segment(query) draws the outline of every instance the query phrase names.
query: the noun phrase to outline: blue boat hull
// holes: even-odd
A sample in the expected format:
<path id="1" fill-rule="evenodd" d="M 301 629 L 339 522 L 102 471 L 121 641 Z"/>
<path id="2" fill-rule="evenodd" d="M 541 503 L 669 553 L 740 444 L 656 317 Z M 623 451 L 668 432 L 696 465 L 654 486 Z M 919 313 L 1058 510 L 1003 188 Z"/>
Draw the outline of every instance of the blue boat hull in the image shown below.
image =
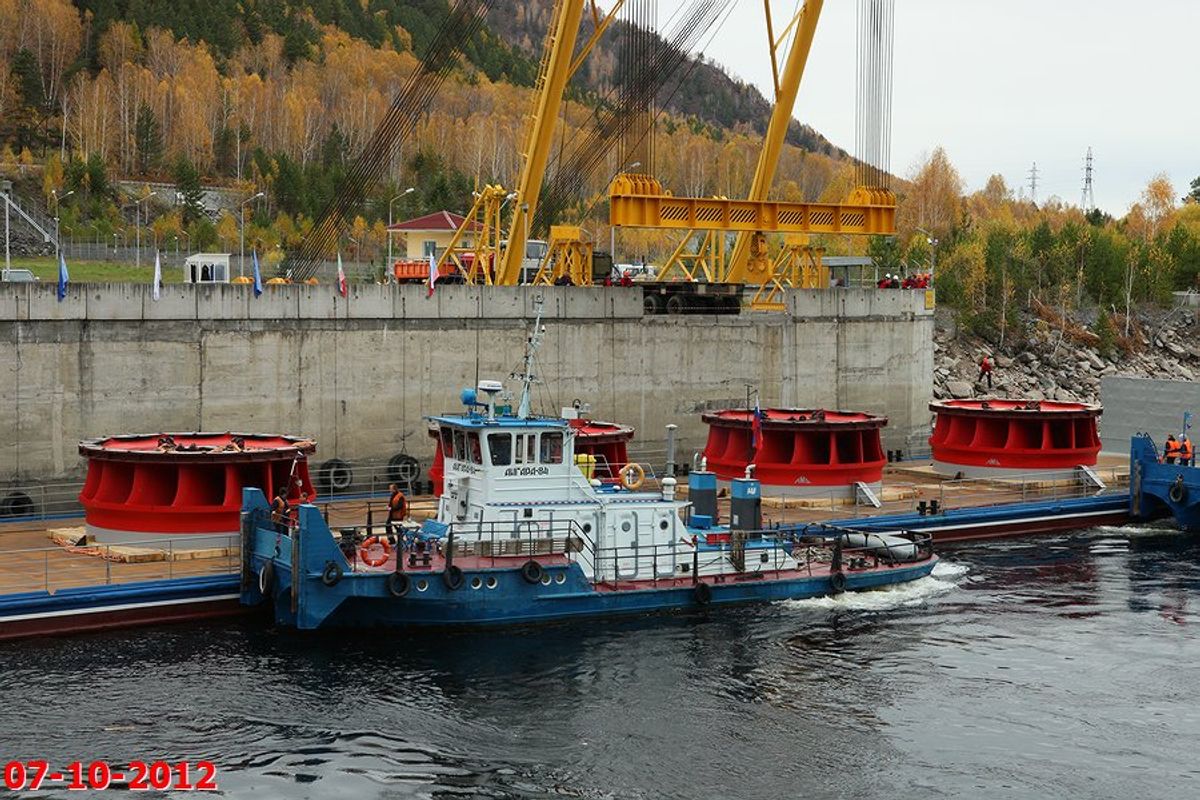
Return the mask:
<path id="1" fill-rule="evenodd" d="M 447 588 L 438 572 L 414 580 L 427 580 L 428 588 L 418 596 L 392 597 L 387 593 L 385 576 L 351 575 L 342 580 L 362 584 L 352 589 L 347 586 L 345 599 L 318 627 L 441 627 L 515 625 L 592 617 L 648 614 L 791 599 L 805 599 L 831 595 L 832 591 L 828 576 L 781 579 L 767 578 L 710 585 L 711 597 L 701 604 L 694 586 L 594 591 L 576 564 L 546 569 L 552 580 L 551 586 L 525 584 L 518 570 L 484 570 L 466 573 L 463 587 L 453 590 Z M 915 580 L 930 575 L 937 559 L 887 570 L 847 574 L 845 591 L 863 591 Z M 276 621 L 282 625 L 306 628 L 310 623 L 290 611 L 286 590 L 275 602 Z M 334 592 L 338 587 L 313 586 L 312 591 Z M 481 578 L 484 588 L 470 589 L 475 577 Z M 486 589 L 488 577 L 496 578 L 497 588 Z"/>
<path id="2" fill-rule="evenodd" d="M 277 624 L 308 630 L 331 627 L 430 627 L 512 625 L 580 618 L 664 612 L 727 605 L 827 596 L 842 591 L 861 591 L 912 581 L 931 574 L 937 559 L 932 555 L 917 562 L 844 568 L 844 586 L 835 585 L 825 563 L 807 573 L 770 570 L 704 577 L 701 588 L 691 580 L 670 577 L 653 582 L 623 582 L 617 586 L 594 586 L 578 563 L 564 560 L 542 564 L 542 578 L 528 581 L 519 565 L 497 567 L 463 566 L 458 586 L 448 586 L 447 570 L 406 572 L 403 596 L 395 596 L 389 585 L 393 572 L 352 572 L 315 507 L 300 508 L 300 525 L 294 536 L 252 525 L 244 558 L 248 577 L 243 583 L 242 602 L 249 605 L 271 602 Z M 247 489 L 246 507 L 248 519 L 266 518 L 265 499 Z"/>

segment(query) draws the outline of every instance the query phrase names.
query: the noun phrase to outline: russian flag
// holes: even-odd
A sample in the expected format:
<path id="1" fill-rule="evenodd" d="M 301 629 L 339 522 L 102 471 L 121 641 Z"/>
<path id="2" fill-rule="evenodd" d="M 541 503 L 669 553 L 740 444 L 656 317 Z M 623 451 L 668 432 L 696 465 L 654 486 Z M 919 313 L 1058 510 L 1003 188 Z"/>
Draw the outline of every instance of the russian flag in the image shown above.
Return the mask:
<path id="1" fill-rule="evenodd" d="M 337 278 L 338 294 L 343 298 L 347 297 L 348 293 L 347 279 L 344 272 L 342 259 L 339 250 L 337 254 Z"/>
<path id="2" fill-rule="evenodd" d="M 427 298 L 433 295 L 436 281 L 438 277 L 437 260 L 436 256 L 431 253 L 429 257 L 429 272 Z"/>

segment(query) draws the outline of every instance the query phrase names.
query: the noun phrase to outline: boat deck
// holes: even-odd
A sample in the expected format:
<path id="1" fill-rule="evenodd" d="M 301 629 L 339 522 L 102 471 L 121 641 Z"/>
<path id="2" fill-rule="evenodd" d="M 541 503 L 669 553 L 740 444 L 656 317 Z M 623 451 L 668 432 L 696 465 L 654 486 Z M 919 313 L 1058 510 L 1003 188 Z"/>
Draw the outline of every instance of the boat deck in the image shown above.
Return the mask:
<path id="1" fill-rule="evenodd" d="M 61 542 L 82 535 L 82 520 L 30 521 L 0 524 L 0 595 L 75 587 L 112 585 L 189 576 L 232 574 L 238 571 L 240 555 L 234 547 L 189 551 L 185 537 L 152 545 L 134 545 L 148 554 L 130 556 L 113 547 L 64 547 L 50 538 L 57 531 Z M 1074 478 L 1011 480 L 983 479 L 947 480 L 935 475 L 927 464 L 915 463 L 888 466 L 880 493 L 881 507 L 857 505 L 835 495 L 802 498 L 773 495 L 770 487 L 763 486 L 763 523 L 799 524 L 914 513 L 919 501 L 937 501 L 942 509 L 970 508 L 1091 496 L 1097 489 Z M 373 508 L 377 520 L 379 503 L 356 500 L 328 504 L 329 527 L 361 526 Z M 1117 456 L 1103 457 L 1095 471 L 1112 490 L 1128 486 L 1128 459 Z M 430 496 L 413 497 L 409 510 L 417 521 L 435 515 L 436 499 Z M 723 522 L 729 518 L 729 498 L 719 499 L 720 518 Z M 686 479 L 680 479 L 681 496 L 686 497 Z"/>

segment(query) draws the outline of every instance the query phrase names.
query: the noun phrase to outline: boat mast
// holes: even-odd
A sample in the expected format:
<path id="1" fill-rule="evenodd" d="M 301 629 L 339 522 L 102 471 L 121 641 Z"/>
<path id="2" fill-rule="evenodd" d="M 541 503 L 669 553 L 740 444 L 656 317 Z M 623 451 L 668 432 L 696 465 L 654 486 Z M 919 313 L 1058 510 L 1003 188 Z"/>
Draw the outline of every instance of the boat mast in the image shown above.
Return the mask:
<path id="1" fill-rule="evenodd" d="M 510 377 L 522 380 L 522 392 L 518 407 L 517 417 L 521 419 L 528 419 L 531 415 L 531 387 L 537 380 L 533 372 L 533 366 L 536 352 L 541 346 L 544 330 L 542 324 L 543 298 L 539 296 L 534 299 L 534 306 L 536 315 L 533 330 L 526 343 L 523 365 L 523 372 L 514 374 Z"/>

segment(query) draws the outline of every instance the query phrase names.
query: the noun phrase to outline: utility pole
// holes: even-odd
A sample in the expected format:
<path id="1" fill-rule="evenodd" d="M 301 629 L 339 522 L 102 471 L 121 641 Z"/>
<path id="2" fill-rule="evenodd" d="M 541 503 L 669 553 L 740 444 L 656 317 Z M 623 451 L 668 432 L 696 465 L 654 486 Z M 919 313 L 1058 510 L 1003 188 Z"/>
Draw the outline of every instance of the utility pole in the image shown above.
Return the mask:
<path id="1" fill-rule="evenodd" d="M 10 245 L 10 214 L 9 209 L 10 203 L 9 194 L 11 190 L 11 183 L 4 181 L 0 188 L 0 196 L 2 196 L 5 202 L 5 270 L 11 269 Z"/>
<path id="2" fill-rule="evenodd" d="M 141 219 L 140 214 L 141 204 L 149 200 L 156 195 L 156 192 L 152 192 L 144 198 L 135 202 L 136 226 L 136 248 L 135 265 L 140 268 L 140 235 Z"/>
<path id="3" fill-rule="evenodd" d="M 1029 175 L 1031 201 L 1035 206 L 1037 203 L 1037 198 L 1038 170 L 1036 162 L 1033 162 Z"/>
<path id="4" fill-rule="evenodd" d="M 391 272 L 393 268 L 393 233 L 391 229 L 393 222 L 392 208 L 395 201 L 415 191 L 415 187 L 410 187 L 405 190 L 391 199 L 388 208 L 388 229 L 387 233 L 388 243 L 388 256 L 387 271 Z"/>
<path id="5" fill-rule="evenodd" d="M 1084 212 L 1089 213 L 1095 209 L 1095 204 L 1093 190 L 1093 152 L 1091 147 L 1089 146 L 1085 160 L 1084 179 L 1081 207 Z"/>
<path id="6" fill-rule="evenodd" d="M 264 192 L 260 192 L 241 202 L 239 209 L 239 238 L 240 242 L 239 249 L 240 253 L 239 260 L 239 276 L 244 278 L 244 210 L 246 205 L 254 200 L 264 196 Z"/>

